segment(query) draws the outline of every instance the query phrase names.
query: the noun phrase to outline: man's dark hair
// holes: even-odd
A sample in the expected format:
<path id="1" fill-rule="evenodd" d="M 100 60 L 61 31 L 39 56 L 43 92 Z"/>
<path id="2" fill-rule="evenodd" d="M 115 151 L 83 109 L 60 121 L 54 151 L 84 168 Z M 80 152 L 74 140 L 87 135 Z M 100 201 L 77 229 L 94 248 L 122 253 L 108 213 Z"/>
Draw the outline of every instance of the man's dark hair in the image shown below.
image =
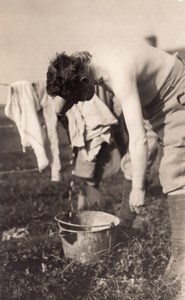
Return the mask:
<path id="1" fill-rule="evenodd" d="M 47 92 L 51 97 L 60 96 L 64 98 L 68 96 L 69 93 L 74 91 L 80 88 L 80 80 L 83 69 L 83 63 L 89 63 L 91 59 L 91 56 L 89 52 L 77 52 L 68 57 L 64 51 L 60 54 L 57 53 L 55 57 L 51 60 L 47 72 L 47 77 L 46 88 Z"/>

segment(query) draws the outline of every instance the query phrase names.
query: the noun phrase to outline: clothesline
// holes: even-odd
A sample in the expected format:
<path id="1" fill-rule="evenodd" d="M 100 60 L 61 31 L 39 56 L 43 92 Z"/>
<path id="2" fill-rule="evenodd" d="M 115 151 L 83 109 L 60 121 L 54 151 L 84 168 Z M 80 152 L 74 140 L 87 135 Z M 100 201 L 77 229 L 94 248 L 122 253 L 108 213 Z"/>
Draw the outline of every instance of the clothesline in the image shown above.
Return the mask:
<path id="1" fill-rule="evenodd" d="M 0 85 L 5 86 L 10 86 L 10 84 L 6 83 L 1 83 L 0 81 Z"/>
<path id="2" fill-rule="evenodd" d="M 17 126 L 15 125 L 0 125 L 0 129 L 3 128 L 3 129 L 6 128 L 12 128 Z"/>
<path id="3" fill-rule="evenodd" d="M 0 85 L 5 86 L 10 86 L 12 84 L 0 82 Z M 39 80 L 38 79 L 38 81 L 39 81 Z"/>

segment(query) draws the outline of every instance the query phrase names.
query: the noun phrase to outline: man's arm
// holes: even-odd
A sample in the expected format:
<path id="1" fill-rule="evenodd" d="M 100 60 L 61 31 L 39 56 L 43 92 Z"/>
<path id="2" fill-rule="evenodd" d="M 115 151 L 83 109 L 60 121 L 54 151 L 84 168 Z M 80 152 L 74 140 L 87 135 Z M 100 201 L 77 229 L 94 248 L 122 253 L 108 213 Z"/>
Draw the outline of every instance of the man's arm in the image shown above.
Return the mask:
<path id="1" fill-rule="evenodd" d="M 125 120 L 129 135 L 129 150 L 131 159 L 133 176 L 132 181 L 132 191 L 130 197 L 130 205 L 133 210 L 135 206 L 142 205 L 144 200 L 144 187 L 146 170 L 147 166 L 148 154 L 147 140 L 144 127 L 143 120 L 142 110 L 139 96 L 137 86 L 136 73 L 134 72 L 134 68 L 131 63 L 130 65 L 127 65 L 121 75 L 114 85 L 114 91 L 115 95 L 119 100 L 121 104 Z"/>

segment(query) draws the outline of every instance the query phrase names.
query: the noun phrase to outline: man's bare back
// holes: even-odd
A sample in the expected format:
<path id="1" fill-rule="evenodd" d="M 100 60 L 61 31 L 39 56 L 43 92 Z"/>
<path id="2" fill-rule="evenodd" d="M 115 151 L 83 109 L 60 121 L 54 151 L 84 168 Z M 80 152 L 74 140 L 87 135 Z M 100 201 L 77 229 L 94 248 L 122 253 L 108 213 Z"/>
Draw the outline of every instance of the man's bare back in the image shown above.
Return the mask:
<path id="1" fill-rule="evenodd" d="M 121 78 L 127 82 L 131 80 L 134 85 L 134 79 L 135 79 L 142 106 L 149 104 L 163 85 L 166 79 L 170 73 L 175 63 L 175 57 L 156 48 L 150 46 L 145 43 L 129 43 L 129 45 L 110 45 L 97 46 L 90 52 L 92 55 L 92 62 L 97 69 L 97 76 L 103 79 L 104 84 L 115 93 L 114 88 L 115 81 L 124 87 L 124 83 L 119 82 Z"/>

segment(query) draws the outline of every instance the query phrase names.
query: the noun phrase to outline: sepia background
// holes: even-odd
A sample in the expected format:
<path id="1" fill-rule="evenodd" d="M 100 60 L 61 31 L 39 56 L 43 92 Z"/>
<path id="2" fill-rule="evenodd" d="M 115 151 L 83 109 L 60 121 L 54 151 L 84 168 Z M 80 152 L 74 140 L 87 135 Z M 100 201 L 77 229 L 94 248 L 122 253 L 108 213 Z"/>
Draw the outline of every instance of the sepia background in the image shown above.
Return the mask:
<path id="1" fill-rule="evenodd" d="M 112 41 L 112 43 L 117 40 L 130 38 L 141 38 L 153 35 L 157 36 L 157 46 L 163 49 L 171 50 L 185 47 L 185 0 L 95 0 L 26 0 L 0 0 L 0 47 L 1 51 L 0 60 L 1 71 L 0 76 L 0 82 L 9 84 L 14 81 L 24 79 L 33 81 L 45 79 L 46 69 L 50 58 L 58 51 L 70 51 L 85 50 L 100 41 Z M 0 104 L 6 102 L 7 87 L 0 85 Z"/>

